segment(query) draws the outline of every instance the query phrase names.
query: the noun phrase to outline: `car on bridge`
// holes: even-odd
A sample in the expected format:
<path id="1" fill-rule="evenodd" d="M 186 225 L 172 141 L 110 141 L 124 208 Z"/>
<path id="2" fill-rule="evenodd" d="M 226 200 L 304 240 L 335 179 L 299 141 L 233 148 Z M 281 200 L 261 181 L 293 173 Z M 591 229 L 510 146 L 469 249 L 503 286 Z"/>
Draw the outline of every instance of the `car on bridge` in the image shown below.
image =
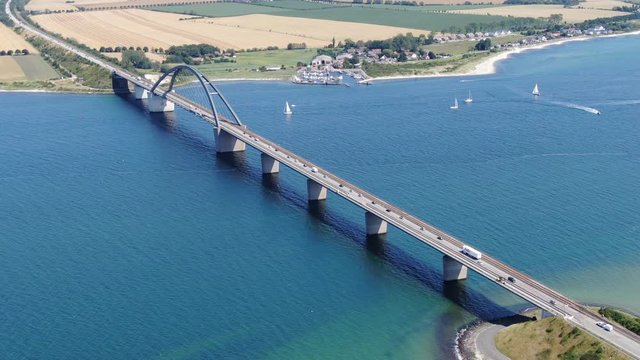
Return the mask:
<path id="1" fill-rule="evenodd" d="M 509 279 L 507 280 L 513 283 L 517 282 L 516 281 L 516 279 L 514 277 L 510 276 L 509 275 L 507 279 Z"/>
<path id="2" fill-rule="evenodd" d="M 613 330 L 613 326 L 610 324 L 603 322 L 597 322 L 596 325 L 602 328 L 607 331 L 611 331 Z"/>

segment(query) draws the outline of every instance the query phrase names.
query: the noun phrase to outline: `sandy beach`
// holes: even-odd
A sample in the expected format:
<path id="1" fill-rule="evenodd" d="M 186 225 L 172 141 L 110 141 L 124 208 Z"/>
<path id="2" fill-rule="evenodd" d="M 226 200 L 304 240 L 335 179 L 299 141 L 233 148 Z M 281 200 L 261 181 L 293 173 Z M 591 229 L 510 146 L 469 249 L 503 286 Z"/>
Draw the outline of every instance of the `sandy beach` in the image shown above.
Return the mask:
<path id="1" fill-rule="evenodd" d="M 529 46 L 523 46 L 497 53 L 483 60 L 475 65 L 471 70 L 462 72 L 419 75 L 409 75 L 389 76 L 365 79 L 359 82 L 368 82 L 390 80 L 414 79 L 425 78 L 450 77 L 468 76 L 490 75 L 495 73 L 497 63 L 510 57 L 514 54 L 522 53 L 526 51 L 535 50 L 576 41 L 586 41 L 594 39 L 617 37 L 627 36 L 640 35 L 640 31 L 633 32 L 598 36 L 582 36 L 562 39 Z"/>
<path id="2" fill-rule="evenodd" d="M 485 321 L 477 320 L 469 324 L 457 332 L 455 344 L 455 357 L 459 360 L 510 360 L 504 355 L 496 348 L 495 341 L 495 336 L 502 330 L 510 325 L 522 322 L 529 321 L 533 313 L 534 309 L 526 309 L 519 315 L 515 315 L 491 321 Z"/>

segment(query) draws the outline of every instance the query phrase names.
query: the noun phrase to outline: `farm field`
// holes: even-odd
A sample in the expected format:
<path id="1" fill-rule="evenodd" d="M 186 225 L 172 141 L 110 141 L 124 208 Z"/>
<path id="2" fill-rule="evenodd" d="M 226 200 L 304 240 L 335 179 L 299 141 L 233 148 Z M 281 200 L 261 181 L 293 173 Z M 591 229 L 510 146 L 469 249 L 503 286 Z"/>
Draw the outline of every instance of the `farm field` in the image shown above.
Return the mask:
<path id="1" fill-rule="evenodd" d="M 624 6 L 628 6 L 630 4 L 623 1 L 617 0 L 587 0 L 583 2 L 580 2 L 578 6 L 581 8 L 590 9 L 597 9 L 610 10 L 614 7 Z"/>
<path id="2" fill-rule="evenodd" d="M 21 68 L 12 56 L 0 56 L 0 82 L 6 82 L 26 80 L 26 76 Z"/>
<path id="3" fill-rule="evenodd" d="M 399 12 L 412 12 L 425 13 L 442 12 L 454 10 L 460 10 L 486 8 L 497 5 L 444 5 L 412 6 L 390 5 L 328 4 L 314 3 L 305 1 L 293 0 L 279 0 L 271 2 L 239 3 L 193 4 L 187 5 L 159 6 L 151 8 L 158 11 L 219 17 L 255 14 L 271 14 L 287 16 L 293 16 L 291 13 L 287 14 L 283 12 L 297 10 L 303 11 L 347 8 L 350 7 L 364 11 L 371 9 Z M 593 0 L 596 1 L 616 1 L 614 0 Z M 301 17 L 306 17 L 302 14 L 296 14 Z"/>
<path id="4" fill-rule="evenodd" d="M 454 0 L 420 0 L 417 2 L 421 2 L 427 5 L 456 5 L 464 3 L 466 1 Z M 469 2 L 473 4 L 502 4 L 505 0 L 470 0 Z M 332 0 L 336 2 L 341 2 L 350 3 L 353 1 L 351 0 Z"/>
<path id="5" fill-rule="evenodd" d="M 418 29 L 377 25 L 263 15 L 252 15 L 215 19 L 180 20 L 183 15 L 133 9 L 131 10 L 118 10 L 37 15 L 31 18 L 47 30 L 72 38 L 94 48 L 105 46 L 142 46 L 167 48 L 172 45 L 206 43 L 226 49 L 232 48 L 236 49 L 265 48 L 269 46 L 285 47 L 290 43 L 306 43 L 308 47 L 324 47 L 335 37 L 338 42 L 348 38 L 365 40 L 388 38 L 405 32 L 422 33 Z"/>
<path id="6" fill-rule="evenodd" d="M 38 55 L 26 55 L 22 56 L 0 56 L 0 82 L 8 82 L 29 80 L 34 81 L 54 79 L 59 77 L 57 73 Z"/>
<path id="7" fill-rule="evenodd" d="M 275 7 L 259 6 L 243 3 L 221 3 L 217 4 L 203 4 L 187 5 L 165 6 L 157 6 L 150 9 L 163 12 L 183 14 L 217 17 L 224 17 L 257 14 L 276 14 L 288 10 Z"/>
<path id="8" fill-rule="evenodd" d="M 15 33 L 12 29 L 0 23 L 0 50 L 6 50 L 26 49 L 32 53 L 36 53 L 36 50 L 25 40 L 19 35 Z"/>
<path id="9" fill-rule="evenodd" d="M 66 0 L 30 0 L 25 6 L 26 9 L 32 11 L 43 11 L 47 10 L 54 11 L 60 10 L 64 11 L 69 10 L 76 10 L 80 8 L 92 9 L 97 7 L 126 6 L 137 5 L 135 6 L 150 5 L 161 5 L 177 2 L 174 0 L 136 0 L 135 2 L 123 0 L 76 0 L 71 3 L 67 3 Z M 213 0 L 190 0 L 190 2 L 201 2 L 205 1 L 210 2 Z"/>
<path id="10" fill-rule="evenodd" d="M 470 23 L 493 23 L 506 19 L 501 16 L 486 16 L 486 8 L 476 9 L 471 9 L 467 11 L 477 11 L 479 14 L 457 13 L 436 13 L 416 10 L 412 7 L 408 6 L 412 10 L 396 8 L 351 6 L 347 7 L 336 6 L 316 9 L 297 10 L 245 4 L 227 3 L 223 4 L 205 4 L 158 7 L 152 9 L 188 14 L 219 17 L 232 16 L 234 10 L 244 14 L 269 12 L 271 14 L 285 17 L 314 19 L 371 24 L 418 29 L 428 31 L 440 31 L 453 26 L 463 27 Z"/>
<path id="11" fill-rule="evenodd" d="M 34 81 L 41 81 L 53 79 L 56 79 L 60 77 L 56 71 L 46 62 L 42 58 L 40 55 L 29 55 L 23 56 L 14 57 L 14 59 L 18 65 L 19 65 L 27 80 Z"/>
<path id="12" fill-rule="evenodd" d="M 564 8 L 563 5 L 515 5 L 513 6 L 504 6 L 482 9 L 459 10 L 458 13 L 463 14 L 474 14 L 479 15 L 484 14 L 488 14 L 496 16 L 533 17 L 548 17 L 552 14 L 562 14 L 563 20 L 569 23 L 578 23 L 586 20 L 604 17 L 613 17 L 627 14 L 627 13 L 608 10 L 580 8 Z"/>

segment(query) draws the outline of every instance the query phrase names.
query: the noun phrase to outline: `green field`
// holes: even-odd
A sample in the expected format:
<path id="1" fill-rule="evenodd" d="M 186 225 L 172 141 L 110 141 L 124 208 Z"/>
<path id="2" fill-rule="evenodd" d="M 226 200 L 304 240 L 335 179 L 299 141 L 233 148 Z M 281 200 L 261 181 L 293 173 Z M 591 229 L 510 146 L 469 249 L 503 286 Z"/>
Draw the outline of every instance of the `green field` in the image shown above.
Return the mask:
<path id="1" fill-rule="evenodd" d="M 497 16 L 439 13 L 426 11 L 431 7 L 416 7 L 408 6 L 404 7 L 383 5 L 377 6 L 328 6 L 321 4 L 292 0 L 281 0 L 272 2 L 255 4 L 225 3 L 153 7 L 154 10 L 196 15 L 218 17 L 234 16 L 252 14 L 269 14 L 281 16 L 341 21 L 382 25 L 437 31 L 447 29 L 452 26 L 463 27 L 470 23 L 487 24 L 498 22 L 508 18 Z M 440 6 L 439 9 L 449 9 L 461 6 Z"/>
<path id="2" fill-rule="evenodd" d="M 428 51 L 432 51 L 437 54 L 441 54 L 442 53 L 454 55 L 460 55 L 472 51 L 477 41 L 457 41 L 453 42 L 449 42 L 445 43 L 428 45 L 423 47 Z M 492 44 L 502 44 L 521 40 L 525 36 L 517 34 L 515 35 L 511 35 L 493 38 L 491 40 Z"/>
<path id="3" fill-rule="evenodd" d="M 372 5 L 353 5 L 356 7 L 365 7 L 370 8 L 385 9 L 397 11 L 407 11 L 430 12 L 438 11 L 461 10 L 465 10 L 494 7 L 499 5 L 486 4 L 486 5 L 475 4 L 469 5 L 436 5 L 414 6 L 392 5 L 379 5 L 376 4 Z"/>
<path id="4" fill-rule="evenodd" d="M 37 81 L 55 79 L 60 77 L 57 72 L 38 55 L 28 55 L 24 56 L 18 56 L 13 58 L 26 75 L 27 80 L 32 81 Z"/>
<path id="5" fill-rule="evenodd" d="M 251 4 L 258 6 L 262 6 L 282 9 L 289 10 L 313 10 L 329 8 L 333 8 L 346 7 L 351 6 L 347 4 L 339 4 L 319 3 L 307 1 L 293 0 L 277 0 L 275 1 L 259 1 Z"/>
<path id="6" fill-rule="evenodd" d="M 150 9 L 159 11 L 193 15 L 197 15 L 215 17 L 222 17 L 237 16 L 253 14 L 270 14 L 282 12 L 284 9 L 263 6 L 259 6 L 241 3 L 217 3 L 213 4 L 202 4 L 188 5 L 166 6 L 159 6 L 150 8 Z"/>
<path id="7" fill-rule="evenodd" d="M 217 79 L 228 78 L 272 78 L 283 79 L 289 77 L 293 72 L 298 61 L 305 63 L 309 63 L 312 58 L 316 55 L 316 50 L 312 49 L 306 49 L 302 50 L 281 50 L 237 53 L 236 63 L 221 63 L 200 65 L 196 67 L 206 75 Z M 285 65 L 286 70 L 263 72 L 254 71 L 262 66 L 275 66 Z"/>

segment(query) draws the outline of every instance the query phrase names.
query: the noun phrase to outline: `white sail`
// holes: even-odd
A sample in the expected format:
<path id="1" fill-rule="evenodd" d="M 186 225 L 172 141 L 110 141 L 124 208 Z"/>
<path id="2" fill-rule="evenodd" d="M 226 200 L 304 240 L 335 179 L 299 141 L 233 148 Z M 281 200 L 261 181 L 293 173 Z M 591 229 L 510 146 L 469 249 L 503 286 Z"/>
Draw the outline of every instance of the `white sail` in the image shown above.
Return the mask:
<path id="1" fill-rule="evenodd" d="M 469 89 L 469 94 L 468 98 L 463 101 L 466 103 L 472 103 L 473 101 L 470 90 Z"/>
<path id="2" fill-rule="evenodd" d="M 454 105 L 449 108 L 451 109 L 458 109 L 458 103 L 457 98 L 454 98 Z"/>
<path id="3" fill-rule="evenodd" d="M 285 102 L 284 114 L 289 115 L 293 113 L 290 107 L 288 102 Z"/>
<path id="4" fill-rule="evenodd" d="M 533 89 L 532 94 L 536 96 L 539 96 L 540 94 L 538 86 L 538 84 L 536 83 Z"/>

